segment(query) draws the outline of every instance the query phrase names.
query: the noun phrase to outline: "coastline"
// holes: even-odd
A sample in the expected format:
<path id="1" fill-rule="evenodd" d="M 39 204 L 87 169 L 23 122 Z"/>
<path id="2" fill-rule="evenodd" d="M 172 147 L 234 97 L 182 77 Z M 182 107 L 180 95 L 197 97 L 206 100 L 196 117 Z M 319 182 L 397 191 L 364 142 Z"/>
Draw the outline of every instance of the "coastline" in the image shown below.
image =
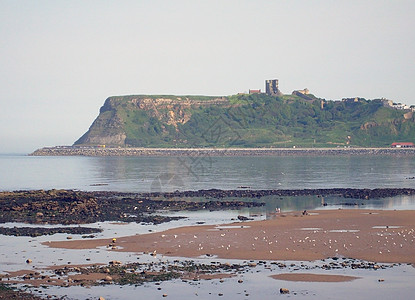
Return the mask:
<path id="1" fill-rule="evenodd" d="M 373 282 L 385 291 L 393 287 L 393 282 L 407 273 L 413 274 L 415 265 L 415 210 L 396 211 L 349 209 L 334 210 L 276 213 L 270 219 L 209 225 L 193 225 L 146 232 L 141 234 L 131 233 L 125 236 L 112 235 L 100 239 L 44 238 L 31 247 L 42 247 L 47 253 L 58 253 L 57 261 L 44 265 L 41 257 L 33 253 L 22 268 L 3 272 L 0 279 L 10 285 L 24 284 L 43 291 L 48 295 L 55 293 L 55 298 L 61 294 L 74 295 L 77 289 L 93 287 L 95 291 L 94 297 L 104 296 L 113 299 L 105 293 L 107 286 L 132 296 L 124 299 L 133 299 L 138 289 L 143 292 L 142 285 L 161 288 L 156 290 L 164 295 L 173 297 L 178 280 L 187 286 L 195 282 L 211 295 L 211 283 L 220 284 L 222 290 L 226 284 L 232 290 L 236 284 L 252 294 L 264 292 L 251 286 L 264 279 L 268 282 L 266 289 L 278 285 L 275 293 L 299 293 L 298 282 L 305 294 L 328 283 L 343 289 L 342 283 L 351 284 L 356 288 L 367 291 L 366 282 Z M 410 287 L 411 274 L 405 283 Z M 154 290 L 149 290 L 149 295 L 154 297 Z M 95 257 L 91 257 L 91 253 L 101 253 Z M 73 254 L 80 258 L 74 261 Z M 410 289 L 404 293 L 412 293 Z"/>
<path id="2" fill-rule="evenodd" d="M 46 147 L 38 149 L 28 156 L 130 156 L 135 157 L 144 156 L 189 156 L 193 157 L 212 156 L 342 156 L 376 155 L 397 156 L 415 156 L 415 148 L 120 148 L 83 147 Z"/>
<path id="3" fill-rule="evenodd" d="M 367 210 L 352 209 L 354 210 L 339 210 L 311 211 L 306 214 L 299 212 L 294 212 L 275 214 L 275 218 L 270 220 L 242 222 L 214 226 L 206 225 L 176 228 L 161 232 L 117 238 L 115 251 L 152 253 L 166 256 L 196 258 L 201 257 L 215 257 L 227 259 L 258 260 L 278 260 L 311 261 L 336 257 L 342 257 L 382 263 L 406 263 L 415 264 L 415 210 L 401 211 Z M 61 241 L 42 243 L 46 246 L 54 248 L 77 249 L 94 249 L 111 244 L 111 239 L 97 239 L 84 241 Z"/>

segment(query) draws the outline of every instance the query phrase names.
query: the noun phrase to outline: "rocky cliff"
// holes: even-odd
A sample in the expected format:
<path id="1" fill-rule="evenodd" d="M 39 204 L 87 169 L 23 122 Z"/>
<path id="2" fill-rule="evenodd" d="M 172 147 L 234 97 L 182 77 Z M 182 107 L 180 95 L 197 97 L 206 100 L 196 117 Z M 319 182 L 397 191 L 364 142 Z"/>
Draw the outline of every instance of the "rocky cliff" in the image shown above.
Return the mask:
<path id="1" fill-rule="evenodd" d="M 382 100 L 367 100 L 360 98 L 355 101 L 326 101 L 309 94 L 307 99 L 294 95 L 271 96 L 263 94 L 246 95 L 246 94 L 224 97 L 192 96 L 161 96 L 147 95 L 111 97 L 106 100 L 98 116 L 89 129 L 74 145 L 93 145 L 145 147 L 288 147 L 296 146 L 305 147 L 359 146 L 374 147 L 389 146 L 392 142 L 401 141 L 415 142 L 415 127 L 414 114 L 407 110 L 397 110 L 383 106 Z"/>
<path id="2" fill-rule="evenodd" d="M 81 138 L 76 141 L 74 145 L 104 145 L 117 146 L 134 145 L 141 143 L 135 138 L 140 138 L 139 132 L 145 135 L 152 134 L 166 136 L 171 135 L 174 131 L 178 132 L 178 124 L 184 124 L 190 120 L 193 111 L 198 108 L 211 106 L 213 105 L 224 106 L 229 104 L 229 100 L 224 97 L 184 96 L 121 96 L 107 98 L 103 106 L 101 107 L 99 116 L 94 121 L 89 129 Z"/>

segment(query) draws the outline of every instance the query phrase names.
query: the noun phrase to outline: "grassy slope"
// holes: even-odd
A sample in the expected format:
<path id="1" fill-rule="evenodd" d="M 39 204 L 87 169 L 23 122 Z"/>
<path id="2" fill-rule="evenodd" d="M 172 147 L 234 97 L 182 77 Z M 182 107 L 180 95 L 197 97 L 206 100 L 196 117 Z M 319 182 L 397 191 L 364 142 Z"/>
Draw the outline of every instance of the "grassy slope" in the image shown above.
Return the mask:
<path id="1" fill-rule="evenodd" d="M 156 147 L 203 147 L 207 146 L 224 147 L 265 147 L 320 146 L 325 147 L 345 145 L 350 135 L 350 146 L 388 146 L 395 141 L 415 141 L 415 127 L 414 118 L 405 121 L 403 117 L 404 112 L 383 107 L 379 100 L 351 102 L 327 101 L 323 110 L 320 106 L 320 100 L 312 95 L 308 95 L 317 101 L 306 101 L 297 96 L 287 95 L 277 98 L 265 95 L 257 95 L 235 95 L 228 97 L 230 105 L 195 106 L 183 109 L 192 116 L 186 124 L 179 124 L 177 128 L 172 125 L 167 125 L 163 119 L 138 108 L 128 101 L 137 96 L 115 97 L 117 99 L 115 107 L 107 108 L 101 111 L 103 126 L 99 126 L 95 130 L 104 130 L 110 116 L 120 119 L 127 137 L 126 144 L 133 146 Z M 167 98 L 174 99 L 188 97 L 195 100 L 208 100 L 216 97 L 194 96 L 162 96 L 158 95 L 145 98 Z M 162 115 L 168 111 L 159 110 Z"/>

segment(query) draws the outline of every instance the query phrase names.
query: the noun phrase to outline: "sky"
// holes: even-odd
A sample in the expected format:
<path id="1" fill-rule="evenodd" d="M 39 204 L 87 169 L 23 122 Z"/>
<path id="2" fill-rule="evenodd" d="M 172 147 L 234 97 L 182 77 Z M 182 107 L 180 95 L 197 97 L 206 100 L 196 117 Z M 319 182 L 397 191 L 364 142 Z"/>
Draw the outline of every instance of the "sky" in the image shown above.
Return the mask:
<path id="1" fill-rule="evenodd" d="M 131 0 L 108 1 L 60 0 L 0 0 L 0 153 L 29 153 L 42 146 L 71 145 L 89 128 L 107 97 L 118 95 L 145 94 L 202 95 L 229 95 L 254 89 L 264 89 L 265 79 L 279 79 L 280 90 L 287 94 L 296 89 L 308 88 L 316 96 L 327 99 L 340 99 L 345 97 L 384 98 L 411 105 L 415 104 L 413 85 L 415 74 L 415 1 L 411 0 L 335 0 L 208 0 Z"/>

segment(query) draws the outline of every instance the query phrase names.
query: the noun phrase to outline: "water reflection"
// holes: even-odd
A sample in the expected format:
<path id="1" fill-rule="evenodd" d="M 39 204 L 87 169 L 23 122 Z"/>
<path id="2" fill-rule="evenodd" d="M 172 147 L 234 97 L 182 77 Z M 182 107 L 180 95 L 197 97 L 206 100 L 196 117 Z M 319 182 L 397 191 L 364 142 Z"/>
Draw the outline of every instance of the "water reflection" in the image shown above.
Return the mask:
<path id="1" fill-rule="evenodd" d="M 374 199 L 361 199 L 345 198 L 338 196 L 279 196 L 272 195 L 259 198 L 220 198 L 224 201 L 240 201 L 262 203 L 266 204 L 263 206 L 249 208 L 243 207 L 238 210 L 239 214 L 252 217 L 264 216 L 268 219 L 272 219 L 279 216 L 278 209 L 282 212 L 312 210 L 354 209 L 405 210 L 411 210 L 415 209 L 415 196 L 406 196 L 408 195 Z M 202 198 L 184 198 L 180 200 L 201 202 L 210 201 L 216 199 Z"/>
<path id="2" fill-rule="evenodd" d="M 236 189 L 241 186 L 248 186 L 252 189 L 275 189 L 358 188 L 413 187 L 415 181 L 409 178 L 414 178 L 415 160 L 409 157 L 370 156 L 348 157 L 191 157 L 184 158 L 180 157 L 48 157 L 0 156 L 0 168 L 8 171 L 0 173 L 0 190 L 64 188 L 86 190 L 108 190 L 130 192 L 148 192 L 154 190 L 155 185 L 161 191 L 212 189 Z M 173 176 L 175 180 L 164 180 Z"/>
<path id="3" fill-rule="evenodd" d="M 338 187 L 359 188 L 404 187 L 412 187 L 413 181 L 407 179 L 414 175 L 415 162 L 412 158 L 378 157 L 363 156 L 365 157 L 212 157 L 208 162 L 202 161 L 198 158 L 164 157 L 130 157 L 108 158 L 91 158 L 91 166 L 97 173 L 96 180 L 101 180 L 110 184 L 105 190 L 136 191 L 151 191 L 157 181 L 159 191 L 192 190 L 216 188 L 221 189 L 235 189 L 241 186 L 248 186 L 254 189 L 334 188 Z M 159 180 L 167 177 L 176 179 L 174 180 Z"/>

